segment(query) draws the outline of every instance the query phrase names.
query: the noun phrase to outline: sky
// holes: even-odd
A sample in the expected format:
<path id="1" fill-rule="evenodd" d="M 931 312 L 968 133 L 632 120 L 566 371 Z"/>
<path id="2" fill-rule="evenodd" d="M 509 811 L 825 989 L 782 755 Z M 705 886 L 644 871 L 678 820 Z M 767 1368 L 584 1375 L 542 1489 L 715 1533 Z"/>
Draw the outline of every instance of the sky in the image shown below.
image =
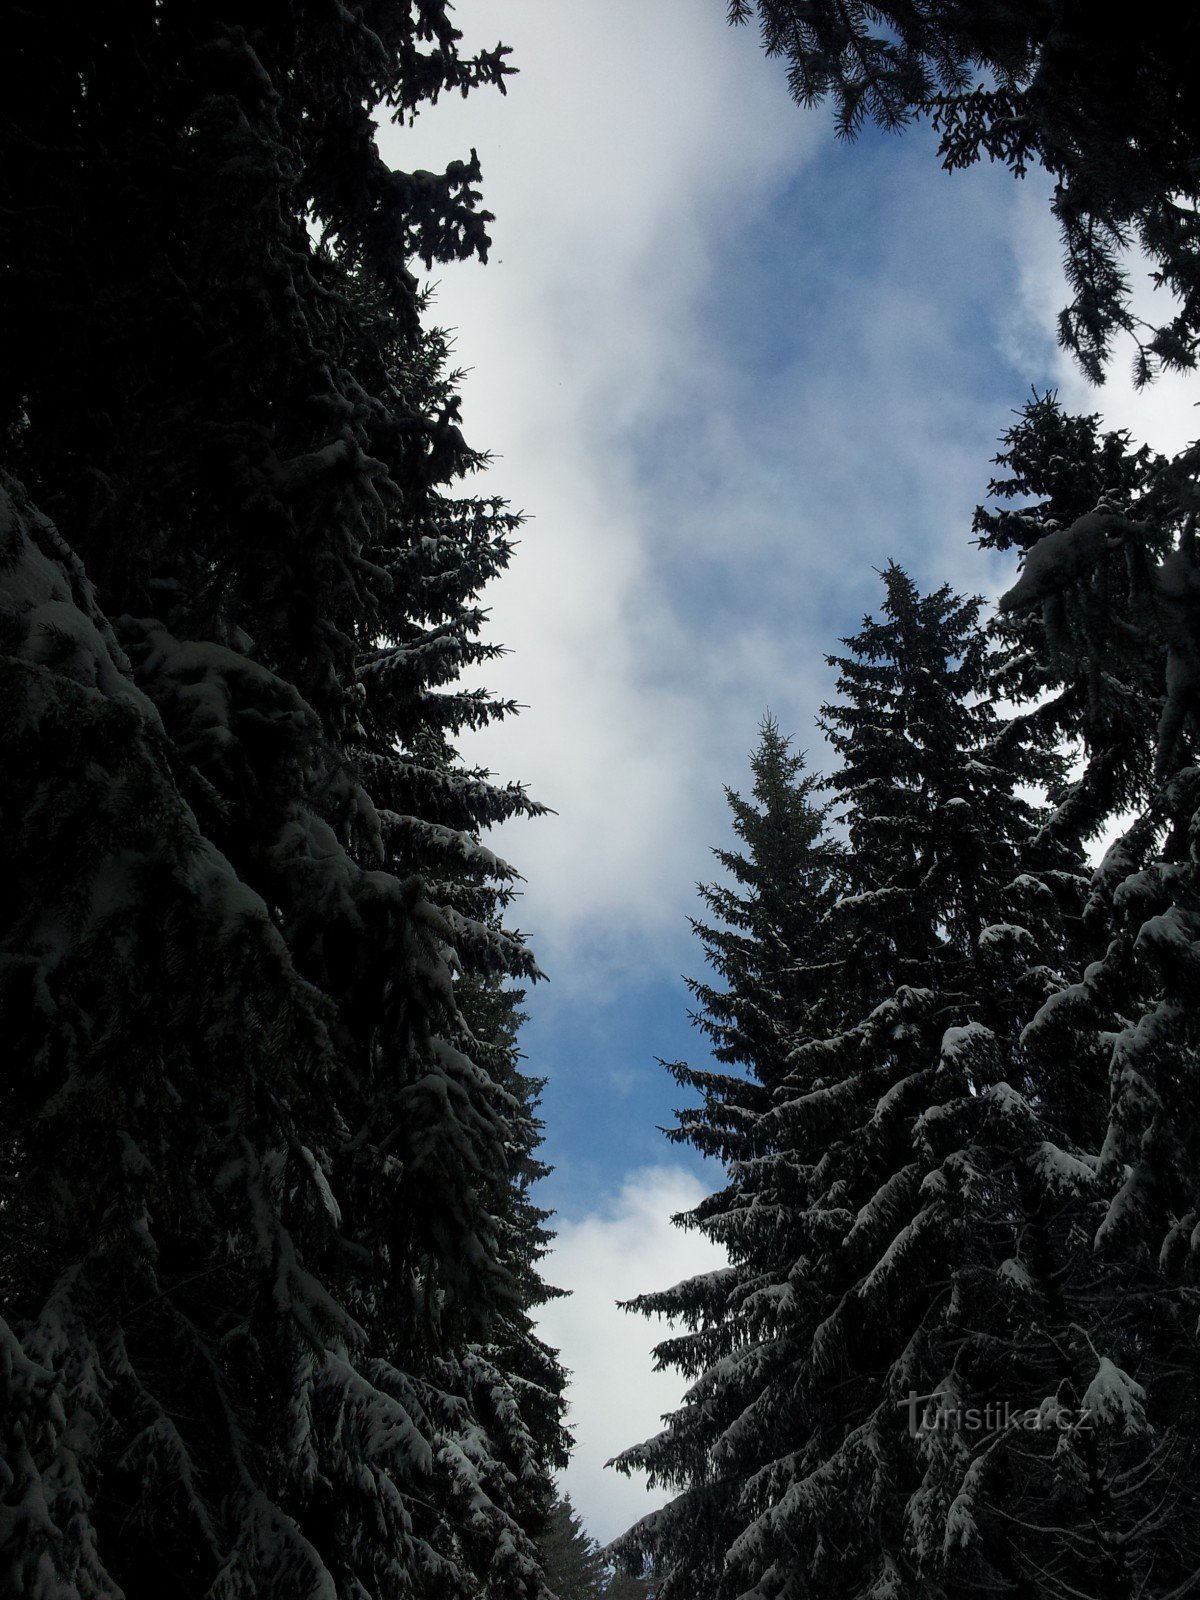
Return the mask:
<path id="1" fill-rule="evenodd" d="M 753 28 L 727 28 L 722 0 L 463 0 L 454 10 L 466 47 L 512 46 L 510 87 L 442 101 L 411 128 L 385 127 L 380 145 L 392 166 L 434 169 L 477 148 L 494 244 L 489 261 L 438 268 L 431 320 L 454 331 L 467 439 L 494 457 L 480 486 L 528 514 L 511 569 L 490 591 L 490 636 L 511 652 L 488 668 L 487 686 L 527 709 L 463 746 L 468 758 L 527 785 L 556 815 L 506 825 L 493 841 L 526 878 L 516 917 L 549 977 L 528 995 L 527 1070 L 544 1078 L 545 1156 L 555 1167 L 540 1196 L 559 1218 L 546 1276 L 573 1293 L 545 1308 L 541 1328 L 574 1376 L 569 1398 L 578 1447 L 563 1481 L 593 1535 L 606 1542 L 664 1498 L 603 1467 L 609 1456 L 655 1432 L 682 1392 L 677 1378 L 651 1369 L 658 1328 L 618 1310 L 615 1302 L 720 1265 L 713 1247 L 669 1221 L 718 1185 L 719 1173 L 663 1136 L 678 1096 L 659 1059 L 704 1062 L 683 975 L 704 972 L 689 918 L 699 914 L 696 885 L 717 875 L 710 849 L 732 843 L 724 786 L 745 789 L 758 723 L 768 709 L 818 770 L 827 759 L 813 720 L 834 686 L 824 656 L 880 602 L 879 568 L 896 558 L 918 582 L 996 596 L 1012 578 L 1012 566 L 971 546 L 970 515 L 985 489 L 999 434 L 1035 386 L 1167 450 L 1194 435 L 1196 381 L 1171 377 L 1137 395 L 1121 358 L 1103 391 L 1090 388 L 1054 344 L 1054 318 L 1065 296 L 1046 182 L 985 166 L 949 176 L 938 169 L 928 131 L 838 143 L 827 111 L 800 112 L 787 96 L 784 65 L 764 59 Z"/>

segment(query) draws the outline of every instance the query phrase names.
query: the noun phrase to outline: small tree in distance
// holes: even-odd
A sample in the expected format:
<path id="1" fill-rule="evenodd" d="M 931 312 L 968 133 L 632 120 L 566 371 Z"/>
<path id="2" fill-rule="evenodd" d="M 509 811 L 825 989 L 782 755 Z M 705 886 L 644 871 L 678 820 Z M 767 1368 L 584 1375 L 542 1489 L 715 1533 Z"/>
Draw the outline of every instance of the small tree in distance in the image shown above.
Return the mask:
<path id="1" fill-rule="evenodd" d="M 544 1530 L 539 1538 L 539 1547 L 547 1584 L 558 1600 L 606 1600 L 608 1572 L 599 1544 L 587 1533 L 580 1516 L 568 1495 L 560 1494 L 551 1505 Z"/>

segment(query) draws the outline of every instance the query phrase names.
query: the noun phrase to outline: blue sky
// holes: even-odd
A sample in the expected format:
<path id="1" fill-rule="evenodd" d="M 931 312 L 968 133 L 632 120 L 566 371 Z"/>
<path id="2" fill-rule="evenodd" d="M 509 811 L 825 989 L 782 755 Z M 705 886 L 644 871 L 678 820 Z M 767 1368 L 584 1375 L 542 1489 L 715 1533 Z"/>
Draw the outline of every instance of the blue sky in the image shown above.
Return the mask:
<path id="1" fill-rule="evenodd" d="M 744 787 L 758 720 L 768 706 L 819 768 L 825 759 L 812 719 L 833 685 L 823 655 L 878 602 L 877 568 L 894 556 L 921 582 L 996 594 L 1009 570 L 969 545 L 969 526 L 1001 430 L 1035 383 L 1168 449 L 1190 437 L 1195 384 L 1173 379 L 1137 397 L 1119 370 L 1103 392 L 1090 391 L 1055 348 L 1052 326 L 1063 291 L 1044 184 L 986 167 L 950 177 L 936 168 L 927 132 L 837 144 L 826 112 L 800 113 L 787 98 L 783 65 L 763 59 L 753 30 L 726 28 L 722 0 L 464 0 L 455 10 L 469 46 L 508 42 L 520 72 L 507 93 L 443 102 L 411 129 L 387 130 L 383 149 L 395 166 L 432 167 L 478 147 L 495 245 L 491 263 L 440 269 L 434 319 L 456 331 L 468 439 L 497 454 L 485 485 L 530 514 L 511 571 L 491 592 L 492 636 L 510 647 L 488 684 L 528 708 L 519 719 L 483 734 L 467 753 L 552 805 L 558 816 L 501 830 L 499 844 L 528 880 L 518 916 L 551 980 L 530 994 L 523 1042 L 531 1070 L 545 1077 L 546 1154 L 556 1167 L 543 1196 L 561 1219 L 550 1275 L 575 1293 L 547 1310 L 543 1326 L 573 1372 L 572 1413 L 580 1444 L 565 1482 L 595 1535 L 607 1540 L 656 1501 L 602 1467 L 605 1457 L 653 1431 L 680 1387 L 649 1369 L 653 1331 L 614 1310 L 613 1301 L 713 1265 L 713 1251 L 668 1222 L 716 1181 L 693 1156 L 661 1138 L 677 1094 L 655 1057 L 701 1059 L 681 975 L 700 967 L 687 919 L 698 912 L 694 883 L 712 876 L 711 845 L 730 843 L 722 784 Z"/>

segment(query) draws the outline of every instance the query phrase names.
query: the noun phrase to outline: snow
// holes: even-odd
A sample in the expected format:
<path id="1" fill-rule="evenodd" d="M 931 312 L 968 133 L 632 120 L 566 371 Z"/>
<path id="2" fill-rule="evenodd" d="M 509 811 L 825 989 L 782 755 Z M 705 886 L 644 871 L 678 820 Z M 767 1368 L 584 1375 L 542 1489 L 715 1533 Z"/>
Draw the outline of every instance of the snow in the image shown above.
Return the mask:
<path id="1" fill-rule="evenodd" d="M 310 1176 L 321 1203 L 332 1225 L 336 1229 L 341 1227 L 341 1211 L 327 1178 L 317 1158 L 309 1148 L 301 1143 L 297 1142 L 295 1148 Z"/>
<path id="2" fill-rule="evenodd" d="M 1125 1167 L 1124 1179 L 1117 1193 L 1110 1202 L 1107 1211 L 1096 1232 L 1095 1243 L 1100 1246 L 1137 1226 L 1149 1208 L 1155 1187 L 1154 1176 L 1144 1163 Z M 1110 1137 L 1101 1158 L 1101 1166 L 1107 1160 L 1111 1161 L 1114 1152 L 1108 1147 L 1117 1143 L 1116 1130 L 1110 1127 Z"/>
<path id="3" fill-rule="evenodd" d="M 1049 1141 L 1042 1141 L 1031 1159 L 1031 1165 L 1048 1188 L 1061 1195 L 1088 1194 L 1095 1190 L 1096 1174 L 1092 1164 L 1071 1154 Z"/>
<path id="4" fill-rule="evenodd" d="M 1145 920 L 1138 934 L 1134 947 L 1143 953 L 1152 953 L 1158 959 L 1166 958 L 1184 963 L 1187 969 L 1200 968 L 1200 923 L 1193 914 L 1178 906 L 1172 906 L 1160 914 Z"/>
<path id="5" fill-rule="evenodd" d="M 943 1035 L 940 1048 L 940 1055 L 946 1063 L 954 1062 L 961 1054 L 971 1055 L 977 1046 L 985 1047 L 994 1045 L 996 1039 L 990 1029 L 978 1022 L 971 1022 L 963 1026 L 958 1026 L 947 1029 Z"/>
<path id="6" fill-rule="evenodd" d="M 1003 1281 L 1010 1284 L 1018 1290 L 1028 1290 L 1032 1288 L 1033 1282 L 1030 1274 L 1023 1264 L 1016 1258 L 1009 1257 L 1002 1262 L 997 1270 L 997 1276 Z"/>
<path id="7" fill-rule="evenodd" d="M 1096 1374 L 1082 1397 L 1081 1409 L 1088 1418 L 1112 1426 L 1120 1426 L 1125 1434 L 1137 1434 L 1148 1430 L 1144 1407 L 1147 1391 L 1106 1356 L 1101 1356 Z"/>
<path id="8" fill-rule="evenodd" d="M 998 602 L 1001 613 L 1025 609 L 1066 588 L 1090 571 L 1104 557 L 1121 547 L 1126 537 L 1137 529 L 1127 519 L 1109 511 L 1097 509 L 1084 515 L 1067 527 L 1050 531 L 1025 553 L 1020 578 Z"/>
<path id="9" fill-rule="evenodd" d="M 417 842 L 432 846 L 440 853 L 501 881 L 519 881 L 520 876 L 509 863 L 481 843 L 474 834 L 380 807 L 378 814 L 381 825 L 385 831 L 404 835 Z"/>
<path id="10" fill-rule="evenodd" d="M 1006 1082 L 999 1082 L 988 1086 L 982 1091 L 981 1098 L 996 1106 L 1003 1118 L 1028 1122 L 1033 1116 L 1026 1099 Z"/>
<path id="11" fill-rule="evenodd" d="M 849 1249 L 865 1237 L 870 1238 L 894 1225 L 894 1219 L 914 1191 L 919 1171 L 918 1163 L 910 1163 L 889 1176 L 872 1197 L 858 1212 L 851 1228 L 844 1241 L 844 1248 Z"/>
<path id="12" fill-rule="evenodd" d="M 0 473 L 0 525 L 12 542 L 4 572 L 4 608 L 24 625 L 24 639 L 17 653 L 29 660 L 109 698 L 128 704 L 157 724 L 155 708 L 133 683 L 124 657 L 103 616 L 95 606 L 91 589 L 51 525 L 29 506 L 20 486 Z"/>
<path id="13" fill-rule="evenodd" d="M 200 840 L 188 864 L 186 880 L 198 896 L 218 910 L 222 919 L 228 922 L 243 919 L 261 924 L 264 933 L 283 956 L 286 947 L 272 924 L 267 906 L 261 897 L 240 879 L 229 860 L 206 840 Z"/>
<path id="14" fill-rule="evenodd" d="M 1086 1005 L 1088 998 L 1088 993 L 1085 983 L 1073 983 L 1065 986 L 1048 995 L 1039 1008 L 1035 1015 L 1022 1031 L 1021 1042 L 1026 1043 L 1035 1038 L 1039 1030 L 1049 1022 L 1056 1011 Z"/>
<path id="15" fill-rule="evenodd" d="M 1009 890 L 1019 890 L 1027 892 L 1035 897 L 1043 899 L 1049 897 L 1049 891 L 1045 882 L 1040 878 L 1028 873 L 1021 873 L 1012 879 L 1009 886 Z"/>
<path id="16" fill-rule="evenodd" d="M 943 1551 L 948 1558 L 956 1547 L 965 1548 L 976 1536 L 978 1531 L 973 1512 L 973 1508 L 981 1487 L 981 1480 L 986 1467 L 987 1458 L 986 1454 L 977 1456 L 971 1461 L 963 1478 L 958 1494 L 950 1505 L 945 1525 Z"/>
<path id="17" fill-rule="evenodd" d="M 994 946 L 1021 944 L 1030 948 L 1036 943 L 1028 930 L 1023 926 L 1006 922 L 998 922 L 985 927 L 979 935 L 979 947 L 984 950 Z"/>
<path id="18" fill-rule="evenodd" d="M 879 1574 L 868 1593 L 868 1600 L 906 1600 L 909 1592 L 908 1587 L 899 1569 L 889 1554 L 885 1553 L 882 1560 Z"/>

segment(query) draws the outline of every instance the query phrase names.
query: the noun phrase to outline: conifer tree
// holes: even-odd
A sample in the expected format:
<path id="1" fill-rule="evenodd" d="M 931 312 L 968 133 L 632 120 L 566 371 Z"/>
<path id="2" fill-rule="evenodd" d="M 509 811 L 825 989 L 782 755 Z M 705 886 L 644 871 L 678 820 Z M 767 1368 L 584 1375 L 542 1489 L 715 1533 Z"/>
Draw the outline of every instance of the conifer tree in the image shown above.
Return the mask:
<path id="1" fill-rule="evenodd" d="M 1018 783 L 1050 785 L 1062 776 L 1055 753 L 1000 736 L 991 684 L 1001 664 L 981 623 L 982 601 L 955 596 L 946 585 L 923 597 L 902 569 L 891 563 L 884 574 L 886 598 L 881 616 L 845 642 L 851 654 L 830 657 L 842 700 L 823 709 L 823 726 L 840 761 L 829 782 L 841 801 L 848 846 L 850 891 L 837 914 L 845 929 L 844 971 L 854 977 L 855 1003 L 864 1014 L 874 1001 L 909 985 L 954 990 L 957 970 L 973 960 L 1001 887 L 1012 875 L 1032 818 L 1029 806 L 1016 791 Z"/>
<path id="2" fill-rule="evenodd" d="M 1095 836 L 1113 818 L 1144 804 L 1154 783 L 1156 730 L 1163 710 L 1164 648 L 1154 617 L 1153 595 L 1142 560 L 1133 560 L 1120 531 L 1136 524 L 1146 555 L 1165 555 L 1179 524 L 1179 507 L 1163 460 L 1145 447 L 1134 449 L 1127 433 L 1102 431 L 1099 416 L 1070 416 L 1053 394 L 1034 395 L 1004 435 L 997 463 L 1005 471 L 987 485 L 994 506 L 977 508 L 973 525 L 982 547 L 1024 554 L 1046 534 L 1067 529 L 1086 517 L 1097 552 L 1103 552 L 1095 585 L 1047 592 L 1042 605 L 1004 614 L 998 624 L 1013 644 L 1005 687 L 1009 698 L 1028 707 L 1023 720 L 1048 745 L 1071 743 L 1083 757 L 1082 771 L 1066 791 L 1050 826 L 1077 839 Z M 1090 653 L 1077 648 L 1083 635 L 1092 641 Z"/>
<path id="3" fill-rule="evenodd" d="M 580 1517 L 569 1496 L 564 1495 L 555 1499 L 548 1516 L 545 1529 L 538 1542 L 548 1585 L 558 1600 L 605 1600 L 608 1590 L 606 1565 L 599 1547 L 587 1533 Z"/>
<path id="4" fill-rule="evenodd" d="M 825 724 L 841 763 L 830 782 L 841 799 L 848 849 L 847 890 L 827 920 L 840 968 L 822 1036 L 796 1042 L 791 1079 L 772 1116 L 799 1182 L 790 1193 L 793 1375 L 775 1395 L 779 1444 L 746 1485 L 754 1517 L 730 1556 L 733 1569 L 766 1586 L 785 1573 L 797 1592 L 853 1595 L 952 1592 L 957 1578 L 944 1561 L 953 1540 L 953 1502 L 938 1506 L 934 1540 L 926 1527 L 928 1472 L 898 1414 L 907 1395 L 947 1391 L 947 1371 L 957 1374 L 959 1296 L 981 1249 L 993 1277 L 1002 1262 L 991 1253 L 1015 1214 L 1011 1188 L 998 1177 L 1011 1162 L 1011 1142 L 994 1107 L 1024 1086 L 1017 1047 L 1021 1028 L 1053 985 L 1081 882 L 1077 861 L 1061 851 L 1030 858 L 1038 818 L 1018 788 L 1053 786 L 1062 776 L 1057 758 L 996 718 L 993 684 L 1001 664 L 980 625 L 980 601 L 960 599 L 944 587 L 924 597 L 895 565 L 885 572 L 886 604 L 835 659 L 841 699 L 825 710 Z M 1046 1147 L 1075 1149 L 1058 1096 L 1042 1100 L 1036 1121 Z M 971 1446 L 954 1427 L 955 1457 Z M 993 1317 L 990 1337 L 1004 1339 Z"/>
<path id="5" fill-rule="evenodd" d="M 690 1403 L 664 1434 L 617 1459 L 620 1469 L 645 1468 L 657 1480 L 683 1487 L 683 1496 L 620 1543 L 621 1557 L 639 1571 L 646 1560 L 669 1555 L 665 1575 L 676 1593 L 715 1593 L 727 1545 L 740 1529 L 737 1477 L 725 1472 L 716 1454 L 723 1434 L 759 1396 L 764 1347 L 750 1336 L 769 1321 L 773 1304 L 786 1282 L 777 1256 L 760 1238 L 765 1196 L 756 1181 L 766 1153 L 762 1130 L 773 1090 L 786 1074 L 788 1054 L 829 974 L 819 930 L 839 882 L 840 858 L 824 831 L 825 809 L 813 796 L 817 781 L 768 715 L 751 758 L 752 799 L 725 789 L 741 850 L 715 849 L 729 881 L 699 888 L 716 925 L 693 922 L 716 981 L 690 981 L 701 1007 L 693 1019 L 713 1042 L 713 1053 L 725 1072 L 672 1064 L 675 1080 L 702 1096 L 702 1106 L 684 1108 L 670 1135 L 728 1163 L 729 1182 L 685 1220 L 727 1247 L 730 1265 L 632 1303 L 635 1310 L 683 1319 L 693 1331 L 662 1344 L 655 1355 L 661 1365 L 677 1365 L 694 1384 Z"/>
<path id="6" fill-rule="evenodd" d="M 742 851 L 717 848 L 712 851 L 729 881 L 698 886 L 699 897 L 717 925 L 691 921 L 709 966 L 722 987 L 705 980 L 687 980 L 700 1009 L 692 1019 L 710 1040 L 714 1060 L 747 1075 L 699 1073 L 679 1063 L 670 1068 L 680 1083 L 703 1092 L 711 1104 L 703 1120 L 711 1131 L 717 1103 L 729 1107 L 732 1117 L 768 1106 L 771 1092 L 787 1071 L 787 1055 L 821 984 L 821 951 L 812 934 L 833 899 L 839 858 L 824 831 L 826 809 L 814 795 L 819 783 L 768 713 L 760 725 L 758 744 L 750 759 L 753 782 L 750 800 L 727 787 L 725 793 Z M 681 1112 L 681 1130 L 700 1119 Z M 711 1152 L 727 1156 L 729 1147 L 718 1141 Z"/>
<path id="7" fill-rule="evenodd" d="M 1195 734 L 1188 669 L 1196 618 L 1187 616 L 1191 451 L 1172 464 L 1130 448 L 1126 436 L 1100 433 L 1097 417 L 1066 417 L 1052 397 L 1036 398 L 1004 440 L 1011 476 L 991 486 L 1006 499 L 1032 494 L 1035 503 L 976 515 L 986 541 L 1025 550 L 1024 575 L 1004 603 L 1006 631 L 1021 642 L 1015 678 L 1043 700 L 1020 720 L 1078 739 L 1087 757 L 1081 776 L 1051 813 L 1043 835 L 1090 833 L 1132 807 L 1133 815 L 1093 879 L 1085 911 L 1083 945 L 1021 1036 L 1025 1091 L 1003 1113 L 1011 1137 L 1024 1125 L 1024 1156 L 1011 1170 L 1026 1220 L 1007 1269 L 1013 1337 L 1004 1382 L 1006 1393 L 1032 1396 L 1046 1428 L 1019 1430 L 955 1469 L 967 1566 L 999 1546 L 1013 1571 L 1047 1595 L 1173 1595 L 1193 1585 L 1197 1556 L 1192 1540 L 1200 1482 L 1194 1321 L 1195 1263 L 1184 1246 L 1197 1179 L 1195 1121 L 1179 1094 L 1194 1006 L 1177 977 L 1187 944 L 1187 776 Z M 1102 1113 L 1099 1128 L 1076 1124 L 1079 1161 L 1046 1157 L 1033 1129 L 1053 1096 Z M 962 1282 L 963 1302 L 988 1283 L 985 1275 Z M 1030 1176 L 1050 1178 L 1047 1192 L 1030 1194 Z"/>
<path id="8" fill-rule="evenodd" d="M 515 517 L 456 488 L 484 460 L 463 441 L 444 339 L 428 330 L 413 264 L 487 252 L 475 156 L 439 174 L 391 172 L 378 156 L 372 114 L 382 105 L 404 120 L 444 93 L 504 82 L 504 50 L 465 57 L 444 5 L 382 1 L 352 10 L 268 5 L 239 25 L 208 5 L 169 1 L 145 10 L 98 8 L 63 19 L 30 7 L 11 19 L 2 66 L 3 320 L 11 334 L 0 398 L 6 476 L 0 528 L 5 761 L 0 1001 L 12 1065 L 0 1083 L 0 1588 L 42 1596 L 345 1597 L 531 1595 L 541 1582 L 533 1541 L 563 1448 L 560 1368 L 531 1332 L 543 1221 L 525 1197 L 535 1139 L 534 1087 L 518 1073 L 505 1025 L 467 995 L 537 970 L 501 913 L 514 873 L 478 842 L 483 826 L 534 807 L 521 790 L 465 768 L 453 751 L 458 732 L 509 709 L 463 680 L 496 649 L 480 640 L 479 590 L 508 562 Z"/>
<path id="9" fill-rule="evenodd" d="M 1133 499 L 1108 475 L 1093 506 L 1055 517 L 1043 500 L 1019 512 L 1024 553 L 1021 577 L 1000 604 L 1035 643 L 1045 683 L 1062 688 L 1073 679 L 1113 681 L 1114 637 L 1125 640 L 1124 657 L 1140 666 L 1142 723 L 1153 733 L 1140 784 L 1117 796 L 1134 813 L 1097 874 L 1092 901 L 1103 957 L 1073 990 L 1083 1016 L 1092 1013 L 1080 1036 L 1105 1035 L 1116 1019 L 1119 1042 L 1113 1060 L 1113 1124 L 1105 1162 L 1114 1176 L 1130 1165 L 1114 1201 L 1113 1226 L 1138 1214 L 1150 1230 L 1143 1241 L 1157 1252 L 1164 1231 L 1193 1207 L 1200 1167 L 1194 1120 L 1181 1098 L 1169 1113 L 1150 1087 L 1161 1070 L 1165 1087 L 1181 1072 L 1176 1091 L 1186 1096 L 1193 1008 L 1183 977 L 1191 941 L 1191 836 L 1195 807 L 1200 612 L 1196 606 L 1195 489 L 1199 459 L 1194 446 L 1173 461 L 1141 457 L 1143 483 Z M 1122 726 L 1091 726 L 1081 717 L 1083 738 L 1113 768 L 1128 759 Z M 1055 413 L 1027 415 L 1028 450 L 1043 452 L 1062 430 Z M 1147 1114 L 1170 1141 L 1150 1178 Z M 1015 487 L 1043 496 L 1044 477 L 1028 471 Z M 1059 473 L 1069 471 L 1088 451 L 1078 448 L 1060 455 Z M 1141 1057 L 1147 1076 L 1124 1056 Z M 1157 1186 L 1161 1193 L 1151 1207 L 1148 1194 Z M 999 521 L 1000 538 L 1011 523 Z"/>
<path id="10" fill-rule="evenodd" d="M 655 1600 L 659 1592 L 659 1581 L 652 1571 L 633 1574 L 618 1569 L 611 1574 L 605 1593 L 605 1600 Z"/>
<path id="11" fill-rule="evenodd" d="M 979 604 L 940 590 L 924 598 L 897 567 L 886 572 L 887 603 L 836 659 L 842 700 L 826 709 L 847 830 L 846 890 L 823 916 L 820 933 L 837 969 L 792 1047 L 789 1071 L 757 1129 L 759 1158 L 730 1168 L 730 1189 L 749 1192 L 740 1211 L 718 1196 L 731 1283 L 747 1283 L 753 1260 L 755 1292 L 738 1299 L 719 1275 L 636 1303 L 683 1319 L 693 1331 L 658 1350 L 694 1381 L 664 1433 L 624 1457 L 685 1492 L 626 1536 L 625 1551 L 653 1550 L 665 1566 L 664 1595 L 965 1596 L 970 1591 L 1062 1593 L 1073 1569 L 1112 1595 L 1126 1577 L 1167 1595 L 1183 1569 L 1165 1545 L 1161 1506 L 1190 1507 L 1187 1431 L 1150 1438 L 1129 1363 L 1139 1335 L 1127 1307 L 1136 1276 L 1112 1284 L 1081 1247 L 1097 1204 L 1095 1160 L 1103 1109 L 1078 1074 L 1064 1078 L 1021 1044 L 1026 1024 L 1066 989 L 1083 880 L 1078 859 L 1046 837 L 1018 785 L 1057 783 L 1062 763 L 997 718 L 988 693 L 1000 664 L 979 628 Z M 1025 1435 L 1013 1415 L 1039 1414 L 1044 1428 Z M 707 1228 L 706 1202 L 689 1220 Z"/>
<path id="12" fill-rule="evenodd" d="M 1197 948 L 1196 899 L 1197 734 L 1195 489 L 1198 461 L 1193 447 L 1172 462 L 1122 450 L 1123 464 L 1140 459 L 1142 479 L 1132 497 L 1109 461 L 1092 505 L 1076 504 L 1055 518 L 1038 502 L 1019 511 L 1025 553 L 1021 577 L 1001 604 L 1034 642 L 1041 638 L 1040 665 L 1051 685 L 1112 678 L 1114 636 L 1124 641 L 1116 672 L 1124 661 L 1140 663 L 1148 773 L 1122 809 L 1133 808 L 1095 875 L 1089 909 L 1096 949 L 1065 992 L 1037 1015 L 1029 1029 L 1030 1048 L 1043 1054 L 1099 1060 L 1107 1093 L 1107 1129 L 1095 1165 L 1100 1208 L 1094 1238 L 1100 1271 L 1128 1280 L 1130 1371 L 1137 1384 L 1131 1423 L 1170 1471 L 1171 1492 L 1161 1497 L 1169 1523 L 1147 1517 L 1149 1535 L 1166 1540 L 1177 1530 L 1179 1570 L 1194 1573 L 1198 1557 L 1190 1538 L 1200 1491 L 1195 1320 L 1197 1266 L 1195 1223 L 1200 1211 L 1200 1146 L 1194 1089 L 1197 1009 L 1191 977 Z M 1050 459 L 1059 474 L 1086 475 L 1094 460 L 1086 446 L 1093 419 L 1068 419 L 1076 447 L 1061 448 L 1062 418 L 1042 411 L 1026 417 L 1026 458 L 1033 463 Z M 1126 754 L 1104 728 L 1083 724 L 1093 761 L 1119 771 Z M 1124 1554 L 1134 1522 L 1126 1512 L 1114 1518 L 1113 1543 Z M 1166 1557 L 1149 1593 L 1170 1593 L 1171 1557 Z M 1018 488 L 1041 496 L 1044 482 L 1030 471 Z"/>
<path id="13" fill-rule="evenodd" d="M 1101 381 L 1115 332 L 1125 330 L 1137 341 L 1137 379 L 1144 382 L 1158 366 L 1194 368 L 1200 339 L 1200 241 L 1194 221 L 1200 186 L 1196 163 L 1200 31 L 1192 13 L 1177 9 L 1140 15 L 1130 27 L 1099 27 L 1093 9 L 1074 0 L 980 5 L 970 0 L 918 0 L 868 5 L 864 0 L 728 0 L 727 13 L 734 24 L 759 16 L 765 50 L 786 60 L 791 94 L 802 107 L 833 98 L 838 136 L 852 139 L 868 119 L 891 131 L 927 118 L 939 136 L 938 154 L 949 171 L 983 160 L 1001 161 L 1018 177 L 1037 163 L 1055 180 L 1051 206 L 1061 231 L 1071 300 L 1060 316 L 1060 338 L 1095 382 Z M 1137 243 L 1154 265 L 1154 281 L 1175 296 L 1175 311 L 1156 328 L 1134 312 L 1124 248 Z"/>

